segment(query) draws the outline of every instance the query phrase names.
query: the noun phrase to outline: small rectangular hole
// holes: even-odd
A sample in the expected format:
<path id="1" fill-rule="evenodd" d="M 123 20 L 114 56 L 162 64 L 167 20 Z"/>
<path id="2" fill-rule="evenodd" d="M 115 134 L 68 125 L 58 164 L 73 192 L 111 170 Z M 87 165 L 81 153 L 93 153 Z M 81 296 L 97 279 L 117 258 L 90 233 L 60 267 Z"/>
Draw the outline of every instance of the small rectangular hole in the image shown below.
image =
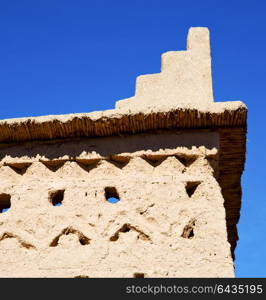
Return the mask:
<path id="1" fill-rule="evenodd" d="M 9 210 L 11 206 L 11 196 L 9 194 L 3 193 L 1 194 L 0 195 L 0 213 L 3 213 Z"/>
<path id="2" fill-rule="evenodd" d="M 54 191 L 50 192 L 49 196 L 49 200 L 52 204 L 54 206 L 61 206 L 64 199 L 64 194 L 65 190 L 56 190 L 58 191 Z"/>

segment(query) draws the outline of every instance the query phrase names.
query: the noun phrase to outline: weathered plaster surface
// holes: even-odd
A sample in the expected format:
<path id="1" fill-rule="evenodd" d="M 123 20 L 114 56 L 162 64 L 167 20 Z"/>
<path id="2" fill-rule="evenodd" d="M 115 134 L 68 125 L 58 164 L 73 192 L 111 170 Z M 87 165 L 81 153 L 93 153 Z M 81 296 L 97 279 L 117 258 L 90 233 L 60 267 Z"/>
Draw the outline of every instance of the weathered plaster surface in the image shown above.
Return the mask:
<path id="1" fill-rule="evenodd" d="M 147 277 L 170 277 L 233 276 L 233 265 L 226 230 L 224 202 L 219 184 L 213 175 L 213 167 L 217 167 L 219 143 L 218 132 L 199 132 L 189 133 L 167 132 L 162 134 L 136 135 L 122 138 L 115 137 L 64 142 L 58 142 L 48 146 L 44 143 L 31 143 L 29 151 L 29 144 L 1 149 L 2 162 L 6 162 L 0 167 L 1 193 L 11 194 L 11 209 L 7 212 L 0 214 L 0 276 L 46 276 L 73 277 L 82 275 L 92 277 L 133 277 L 135 273 L 142 273 Z M 105 187 L 115 187 L 121 200 L 115 204 L 105 201 Z M 28 161 L 17 165 L 7 163 L 5 153 L 11 157 L 28 151 Z M 61 206 L 53 206 L 49 199 L 50 193 L 64 189 L 64 199 Z M 79 153 L 92 146 L 98 159 L 79 160 Z M 60 158 L 64 152 L 65 161 L 58 159 L 52 167 L 37 157 L 41 153 L 47 153 L 46 158 Z M 189 195 L 186 186 L 195 183 L 197 187 L 193 195 Z M 190 233 L 190 224 L 194 232 Z"/>

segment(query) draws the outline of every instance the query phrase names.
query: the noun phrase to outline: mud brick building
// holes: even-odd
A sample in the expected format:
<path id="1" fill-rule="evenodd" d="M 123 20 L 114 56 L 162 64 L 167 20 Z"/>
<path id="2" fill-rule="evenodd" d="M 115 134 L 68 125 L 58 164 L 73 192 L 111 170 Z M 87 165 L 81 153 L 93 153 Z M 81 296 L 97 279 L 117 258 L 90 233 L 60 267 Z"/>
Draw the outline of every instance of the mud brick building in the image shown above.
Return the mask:
<path id="1" fill-rule="evenodd" d="M 161 73 L 139 76 L 136 81 L 136 92 L 134 97 L 116 102 L 116 109 L 89 113 L 0 120 L 0 277 L 234 277 L 233 253 L 238 239 L 236 226 L 240 216 L 241 196 L 240 181 L 245 159 L 246 124 L 247 108 L 242 102 L 213 102 L 209 32 L 207 28 L 191 28 L 188 34 L 187 51 L 171 51 L 163 54 Z"/>

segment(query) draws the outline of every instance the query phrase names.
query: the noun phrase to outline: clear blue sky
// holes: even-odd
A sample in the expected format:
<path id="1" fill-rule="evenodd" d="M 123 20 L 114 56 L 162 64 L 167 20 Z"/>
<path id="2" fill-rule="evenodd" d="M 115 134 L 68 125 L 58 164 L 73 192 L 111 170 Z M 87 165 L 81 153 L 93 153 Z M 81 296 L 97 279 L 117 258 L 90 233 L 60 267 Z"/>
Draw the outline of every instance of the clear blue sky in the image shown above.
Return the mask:
<path id="1" fill-rule="evenodd" d="M 0 2 L 0 119 L 18 117 L 93 111 L 113 108 L 115 101 L 134 95 L 135 77 L 141 74 L 160 72 L 160 56 L 164 51 L 185 49 L 187 32 L 190 26 L 208 26 L 211 32 L 214 92 L 215 101 L 243 100 L 249 108 L 248 125 L 247 159 L 245 171 L 242 181 L 243 189 L 243 201 L 239 231 L 240 240 L 236 252 L 236 275 L 240 277 L 266 277 L 266 263 L 265 259 L 266 247 L 265 230 L 266 226 L 265 177 L 263 170 L 265 166 L 265 116 L 266 50 L 266 1 L 244 0 L 217 1 L 213 0 L 191 0 L 187 1 L 169 0 L 122 0 L 105 1 L 67 0 L 13 0 Z"/>

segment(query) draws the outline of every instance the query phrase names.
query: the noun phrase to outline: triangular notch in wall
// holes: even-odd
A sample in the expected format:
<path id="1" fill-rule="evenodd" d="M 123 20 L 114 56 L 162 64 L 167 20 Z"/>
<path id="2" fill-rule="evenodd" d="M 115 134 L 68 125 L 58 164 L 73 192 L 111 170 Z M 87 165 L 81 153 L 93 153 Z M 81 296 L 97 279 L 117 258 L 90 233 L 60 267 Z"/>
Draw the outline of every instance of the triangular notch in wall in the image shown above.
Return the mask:
<path id="1" fill-rule="evenodd" d="M 8 166 L 14 171 L 18 174 L 22 175 L 26 172 L 28 168 L 31 164 L 31 163 L 24 162 L 22 163 L 5 163 L 4 165 Z"/>
<path id="2" fill-rule="evenodd" d="M 176 156 L 176 157 L 185 167 L 189 167 L 196 161 L 197 157 L 198 156 L 194 156 L 190 155 L 188 156 Z"/>
<path id="3" fill-rule="evenodd" d="M 152 157 L 151 159 L 151 157 L 143 156 L 142 159 L 146 161 L 148 163 L 153 167 L 156 167 L 160 165 L 166 158 L 167 157 L 160 158 L 156 158 L 156 159 Z"/>
<path id="4" fill-rule="evenodd" d="M 66 160 L 52 160 L 50 161 L 41 161 L 50 171 L 55 172 L 59 169 L 65 164 Z"/>
<path id="5" fill-rule="evenodd" d="M 191 196 L 193 195 L 200 184 L 202 182 L 198 181 L 188 181 L 186 184 L 186 188 L 185 186 L 187 194 L 189 197 L 193 197 Z"/>

